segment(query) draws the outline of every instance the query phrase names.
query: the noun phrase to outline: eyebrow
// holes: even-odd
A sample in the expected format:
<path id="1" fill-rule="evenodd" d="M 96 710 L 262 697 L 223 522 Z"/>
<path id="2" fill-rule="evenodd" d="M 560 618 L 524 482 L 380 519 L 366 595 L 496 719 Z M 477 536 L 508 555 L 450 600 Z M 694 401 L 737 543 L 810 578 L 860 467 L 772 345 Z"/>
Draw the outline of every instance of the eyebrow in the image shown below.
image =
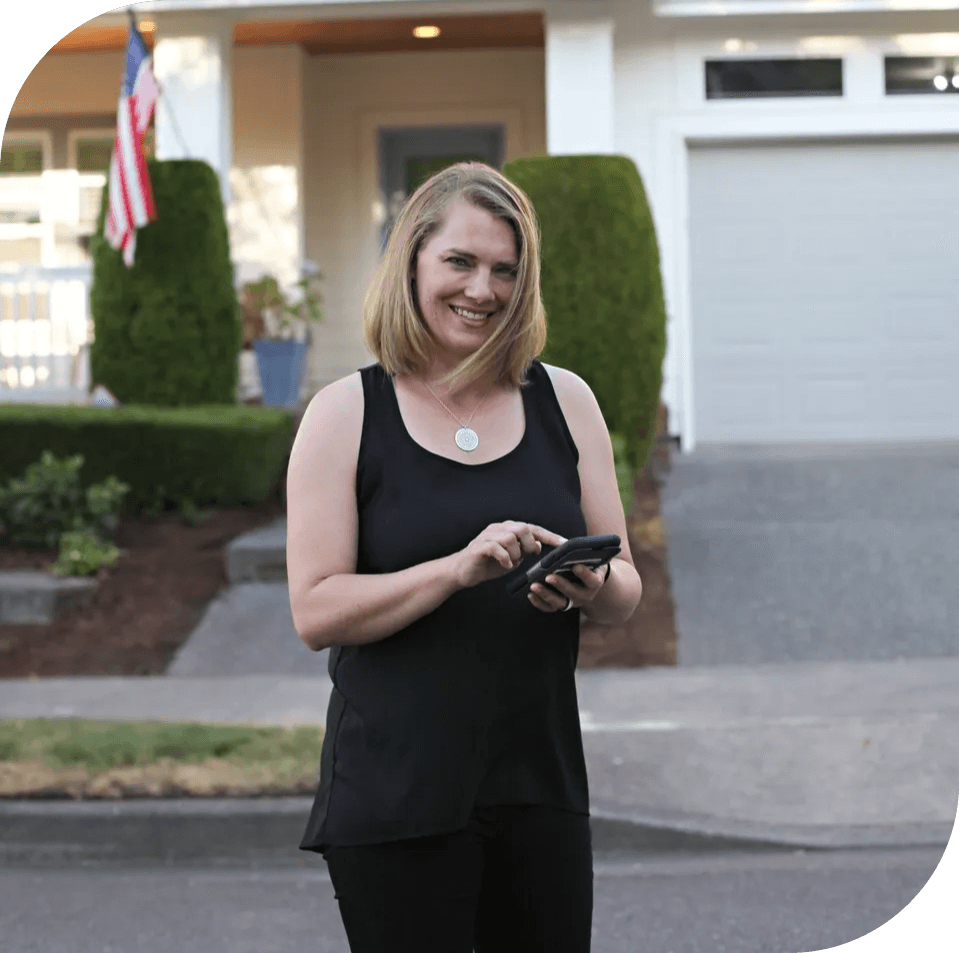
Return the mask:
<path id="1" fill-rule="evenodd" d="M 452 254 L 473 260 L 476 260 L 476 256 L 468 252 L 454 248 L 450 248 L 446 250 L 446 254 Z M 505 266 L 511 269 L 517 269 L 519 262 L 512 262 L 500 261 L 495 264 Z"/>

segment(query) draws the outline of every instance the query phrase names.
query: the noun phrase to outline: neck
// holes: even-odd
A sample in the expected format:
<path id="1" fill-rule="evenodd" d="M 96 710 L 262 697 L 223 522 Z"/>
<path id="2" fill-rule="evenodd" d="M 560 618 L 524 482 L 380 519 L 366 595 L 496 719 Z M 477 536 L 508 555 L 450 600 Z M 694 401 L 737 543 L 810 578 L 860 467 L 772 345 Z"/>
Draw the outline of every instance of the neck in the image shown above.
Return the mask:
<path id="1" fill-rule="evenodd" d="M 462 383 L 451 388 L 448 384 L 442 383 L 443 378 L 455 368 L 456 364 L 443 364 L 435 361 L 426 372 L 418 375 L 411 375 L 412 379 L 418 381 L 433 391 L 435 395 L 447 403 L 454 402 L 460 405 L 474 405 L 496 389 L 496 381 L 490 374 L 478 380 Z"/>

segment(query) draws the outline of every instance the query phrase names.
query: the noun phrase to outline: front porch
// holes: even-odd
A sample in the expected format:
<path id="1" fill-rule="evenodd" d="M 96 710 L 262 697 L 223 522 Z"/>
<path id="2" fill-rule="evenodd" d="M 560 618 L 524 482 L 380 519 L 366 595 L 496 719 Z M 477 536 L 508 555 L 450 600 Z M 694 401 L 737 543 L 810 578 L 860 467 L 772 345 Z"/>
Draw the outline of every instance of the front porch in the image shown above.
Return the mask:
<path id="1" fill-rule="evenodd" d="M 141 20 L 164 92 L 154 117 L 157 158 L 204 158 L 219 172 L 226 206 L 237 285 L 270 271 L 285 285 L 297 280 L 303 260 L 315 262 L 322 271 L 325 321 L 315 329 L 306 390 L 310 393 L 367 362 L 360 321 L 362 297 L 380 253 L 384 229 L 419 173 L 453 157 L 472 156 L 497 164 L 528 154 L 612 151 L 612 27 L 605 21 L 568 13 L 495 9 L 460 17 L 449 14 L 358 19 L 321 4 L 298 8 L 298 20 L 277 20 L 268 7 L 218 10 L 201 16 L 159 12 Z M 86 150 L 105 166 L 93 169 L 78 156 L 78 146 L 89 140 L 112 144 L 117 87 L 126 36 L 122 15 L 103 15 L 67 37 L 45 57 L 22 86 L 3 143 L 39 143 L 40 172 L 0 177 L 0 258 L 18 266 L 83 266 L 110 150 Z M 0 378 L 0 401 L 36 387 L 18 370 L 16 380 Z M 66 77 L 85 77 L 69 107 L 61 94 Z M 28 320 L 4 314 L 8 335 L 0 339 L 0 353 L 12 360 L 10 321 Z M 420 38 L 412 31 L 425 25 L 439 28 L 438 36 Z M 495 145 L 478 148 L 477 135 Z M 18 342 L 36 333 L 19 330 Z"/>

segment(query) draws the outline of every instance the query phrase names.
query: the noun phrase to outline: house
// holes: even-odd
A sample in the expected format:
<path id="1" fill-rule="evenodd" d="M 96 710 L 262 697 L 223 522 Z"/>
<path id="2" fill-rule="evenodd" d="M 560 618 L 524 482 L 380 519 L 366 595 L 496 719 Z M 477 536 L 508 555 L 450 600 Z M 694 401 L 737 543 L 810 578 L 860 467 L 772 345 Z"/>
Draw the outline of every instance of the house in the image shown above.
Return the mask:
<path id="1" fill-rule="evenodd" d="M 239 280 L 269 268 L 291 282 L 305 257 L 323 269 L 326 322 L 317 329 L 310 367 L 311 391 L 368 362 L 359 324 L 362 293 L 379 256 L 384 227 L 412 185 L 449 157 L 475 156 L 495 164 L 526 154 L 619 153 L 636 161 L 649 193 L 661 248 L 669 321 L 663 395 L 681 443 L 949 439 L 959 437 L 959 112 L 959 0 L 375 0 L 366 3 L 191 0 L 153 0 L 136 5 L 165 92 L 154 121 L 157 156 L 206 158 L 220 173 Z M 10 208 L 8 175 L 0 184 L 0 260 L 77 269 L 109 154 L 125 36 L 124 14 L 100 15 L 67 37 L 40 62 L 24 83 L 4 132 L 1 171 L 36 179 L 30 208 Z"/>

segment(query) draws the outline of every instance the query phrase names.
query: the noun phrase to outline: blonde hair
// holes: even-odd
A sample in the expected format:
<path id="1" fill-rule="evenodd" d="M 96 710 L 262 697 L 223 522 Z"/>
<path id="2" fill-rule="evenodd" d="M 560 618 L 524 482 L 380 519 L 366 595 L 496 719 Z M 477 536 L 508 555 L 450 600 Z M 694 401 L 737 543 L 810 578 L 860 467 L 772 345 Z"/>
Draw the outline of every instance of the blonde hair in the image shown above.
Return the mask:
<path id="1" fill-rule="evenodd" d="M 510 224 L 515 237 L 519 259 L 514 291 L 505 316 L 486 342 L 442 380 L 445 386 L 475 381 L 493 372 L 496 382 L 519 386 L 532 360 L 540 354 L 546 344 L 546 320 L 540 292 L 540 231 L 534 208 L 525 193 L 494 168 L 479 162 L 461 162 L 441 170 L 420 186 L 407 201 L 395 223 L 381 261 L 368 288 L 363 302 L 363 324 L 365 345 L 389 374 L 425 372 L 434 340 L 419 313 L 413 285 L 418 253 L 428 239 L 443 226 L 449 207 L 460 198 Z"/>

